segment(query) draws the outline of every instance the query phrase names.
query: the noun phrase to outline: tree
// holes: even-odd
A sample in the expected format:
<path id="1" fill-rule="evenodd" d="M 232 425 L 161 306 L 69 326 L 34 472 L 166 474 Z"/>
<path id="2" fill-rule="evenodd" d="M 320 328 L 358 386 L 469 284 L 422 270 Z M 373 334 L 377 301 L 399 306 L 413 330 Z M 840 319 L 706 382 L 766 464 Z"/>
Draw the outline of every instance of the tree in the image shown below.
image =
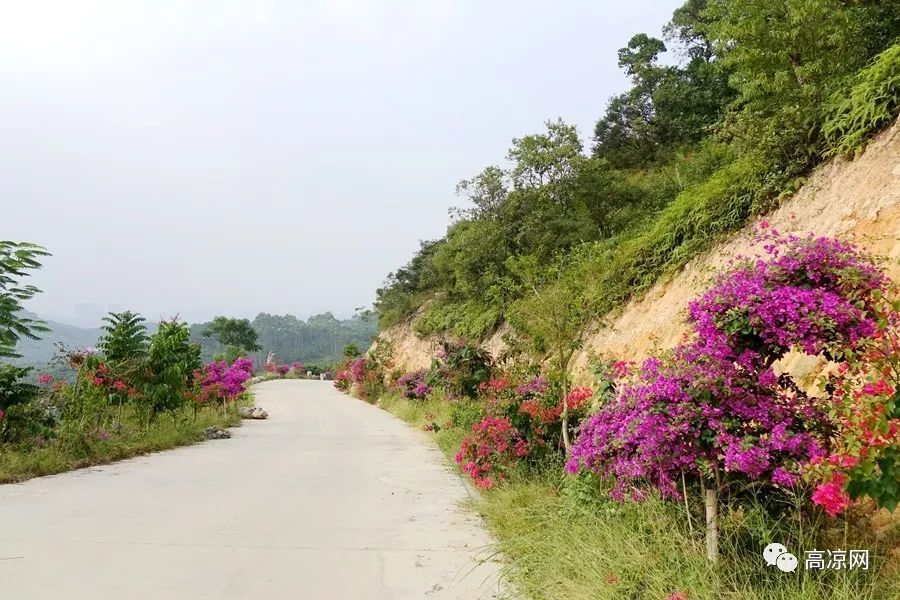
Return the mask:
<path id="1" fill-rule="evenodd" d="M 161 412 L 173 412 L 184 402 L 184 395 L 193 381 L 193 373 L 201 368 L 200 347 L 190 342 L 190 330 L 187 324 L 174 320 L 160 322 L 158 331 L 150 339 L 145 363 L 148 373 L 148 377 L 145 387 L 145 395 L 149 408 L 148 421 Z"/>
<path id="2" fill-rule="evenodd" d="M 0 241 L 0 358 L 19 358 L 15 348 L 21 338 L 38 339 L 37 333 L 50 331 L 42 321 L 19 315 L 23 308 L 22 304 L 41 291 L 33 285 L 23 285 L 20 279 L 29 276 L 28 272 L 42 267 L 37 258 L 50 255 L 43 247 L 27 242 Z"/>
<path id="3" fill-rule="evenodd" d="M 730 73 L 730 85 L 739 93 L 723 130 L 740 151 L 764 155 L 795 172 L 803 171 L 815 160 L 821 144 L 820 126 L 829 96 L 837 90 L 844 89 L 849 79 L 871 58 L 900 34 L 900 9 L 897 4 L 865 0 L 850 2 L 839 0 L 790 0 L 783 2 L 759 2 L 755 0 L 709 0 L 699 31 L 711 41 L 715 53 Z"/>
<path id="4" fill-rule="evenodd" d="M 712 43 L 702 34 L 706 0 L 691 0 L 677 12 L 665 30 L 667 37 L 684 48 L 686 62 L 679 66 L 661 65 L 658 58 L 668 50 L 662 41 L 642 33 L 633 36 L 626 47 L 619 50 L 619 65 L 632 79 L 632 89 L 610 100 L 605 116 L 595 125 L 593 155 L 605 158 L 617 168 L 645 167 L 666 158 L 681 145 L 695 143 L 708 133 L 709 128 L 720 119 L 725 108 L 734 97 L 734 92 L 728 85 L 728 73 L 712 51 Z"/>
<path id="5" fill-rule="evenodd" d="M 571 271 L 574 267 L 561 259 L 547 269 L 532 259 L 521 259 L 514 267 L 529 293 L 511 305 L 508 316 L 511 324 L 528 338 L 535 353 L 547 359 L 552 366 L 552 372 L 560 382 L 560 400 L 562 408 L 561 425 L 563 443 L 567 452 L 571 447 L 568 403 L 566 400 L 571 388 L 570 365 L 575 352 L 581 348 L 586 338 L 594 329 L 598 321 L 596 313 L 588 297 L 577 284 L 578 278 Z"/>
<path id="6" fill-rule="evenodd" d="M 126 311 L 118 313 L 110 313 L 102 319 L 103 323 L 102 329 L 106 332 L 97 344 L 103 352 L 107 360 L 115 363 L 119 363 L 143 357 L 146 353 L 148 337 L 144 323 L 145 319 L 141 316 L 130 311 Z"/>
<path id="7" fill-rule="evenodd" d="M 240 319 L 217 316 L 203 333 L 204 337 L 208 337 L 212 335 L 217 335 L 219 342 L 226 347 L 225 357 L 230 362 L 238 358 L 260 350 L 261 348 L 258 342 L 258 334 L 248 319 Z"/>
<path id="8" fill-rule="evenodd" d="M 352 343 L 345 345 L 343 349 L 343 356 L 349 358 L 356 358 L 361 354 L 357 345 Z"/>

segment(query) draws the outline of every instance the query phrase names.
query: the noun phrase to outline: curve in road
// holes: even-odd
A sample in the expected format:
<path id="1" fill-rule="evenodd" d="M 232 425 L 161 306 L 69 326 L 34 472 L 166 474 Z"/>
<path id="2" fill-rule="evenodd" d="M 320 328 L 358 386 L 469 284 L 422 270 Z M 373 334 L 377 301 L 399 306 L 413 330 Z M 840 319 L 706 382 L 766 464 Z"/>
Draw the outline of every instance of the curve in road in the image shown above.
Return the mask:
<path id="1" fill-rule="evenodd" d="M 233 430 L 233 437 L 0 488 L 0 587 L 4 598 L 101 598 L 380 599 L 477 599 L 499 597 L 499 566 L 491 560 L 491 540 L 478 519 L 459 506 L 468 493 L 465 485 L 424 436 L 380 409 L 336 392 L 327 381 L 278 380 L 255 386 L 256 402 L 271 414 L 267 421 L 244 421 L 244 426 Z"/>

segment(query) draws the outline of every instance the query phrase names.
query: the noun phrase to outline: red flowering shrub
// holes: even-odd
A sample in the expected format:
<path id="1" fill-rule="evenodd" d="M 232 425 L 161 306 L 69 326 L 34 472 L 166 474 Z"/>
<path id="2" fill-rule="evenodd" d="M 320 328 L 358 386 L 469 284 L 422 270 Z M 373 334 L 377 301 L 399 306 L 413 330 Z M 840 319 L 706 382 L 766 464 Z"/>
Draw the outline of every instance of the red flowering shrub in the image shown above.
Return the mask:
<path id="1" fill-rule="evenodd" d="M 472 426 L 470 435 L 464 439 L 455 457 L 463 472 L 469 475 L 479 487 L 488 488 L 505 479 L 516 464 L 529 454 L 529 443 L 507 418 L 488 417 Z"/>
<path id="2" fill-rule="evenodd" d="M 900 307 L 896 303 L 886 307 L 880 320 L 884 327 L 874 337 L 863 344 L 824 379 L 825 389 L 831 391 L 829 412 L 837 426 L 831 442 L 831 454 L 827 459 L 818 461 L 809 468 L 811 478 L 819 483 L 811 499 L 833 516 L 849 506 L 849 500 L 865 495 L 874 499 L 880 505 L 892 510 L 900 503 L 900 379 Z"/>
<path id="3" fill-rule="evenodd" d="M 345 392 L 349 391 L 352 382 L 349 370 L 345 369 L 339 369 L 334 373 L 333 383 L 334 387 L 339 390 Z"/>
<path id="4" fill-rule="evenodd" d="M 473 433 L 463 441 L 457 457 L 463 468 L 480 486 L 487 487 L 497 483 L 504 478 L 498 474 L 518 464 L 533 463 L 542 455 L 558 452 L 561 447 L 560 434 L 562 407 L 558 394 L 546 377 L 538 376 L 521 385 L 513 385 L 508 374 L 480 383 L 479 399 L 483 401 L 483 408 L 486 418 L 472 426 Z M 585 406 L 593 392 L 588 388 L 575 388 L 568 395 L 566 401 L 571 411 L 578 411 Z"/>

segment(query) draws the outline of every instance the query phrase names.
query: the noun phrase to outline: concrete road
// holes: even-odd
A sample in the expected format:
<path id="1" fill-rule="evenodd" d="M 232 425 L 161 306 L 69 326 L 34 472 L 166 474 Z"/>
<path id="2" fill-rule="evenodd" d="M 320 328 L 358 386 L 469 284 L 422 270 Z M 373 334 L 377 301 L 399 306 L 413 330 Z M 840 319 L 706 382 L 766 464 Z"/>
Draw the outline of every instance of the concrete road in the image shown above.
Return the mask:
<path id="1" fill-rule="evenodd" d="M 464 484 L 426 437 L 383 411 L 334 391 L 329 382 L 285 380 L 256 385 L 257 404 L 269 411 L 268 421 L 245 421 L 230 440 L 218 440 L 98 467 L 37 479 L 20 484 L 0 486 L 0 598 L 9 599 L 284 599 L 477 599 L 498 597 L 499 579 L 488 536 L 477 518 L 460 507 L 468 492 Z"/>

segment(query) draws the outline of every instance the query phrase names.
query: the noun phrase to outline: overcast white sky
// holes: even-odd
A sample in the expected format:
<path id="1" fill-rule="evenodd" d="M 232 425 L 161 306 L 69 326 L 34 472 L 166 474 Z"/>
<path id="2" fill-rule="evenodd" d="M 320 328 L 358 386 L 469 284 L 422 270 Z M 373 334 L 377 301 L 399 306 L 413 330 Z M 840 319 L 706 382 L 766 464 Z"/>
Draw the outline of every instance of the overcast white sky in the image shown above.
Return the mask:
<path id="1" fill-rule="evenodd" d="M 340 316 L 370 302 L 387 273 L 408 260 L 420 240 L 442 236 L 457 181 L 502 161 L 512 138 L 541 130 L 545 119 L 563 117 L 588 138 L 609 97 L 627 85 L 616 65 L 616 52 L 636 31 L 657 34 L 681 0 L 558 0 L 258 1 L 31 1 L 6 3 L 0 23 L 0 238 L 43 243 L 53 254 L 33 281 L 45 292 L 28 307 L 50 317 L 73 319 L 75 304 L 96 303 L 140 310 L 152 318 L 178 313 L 193 321 L 224 313 L 251 317 L 261 311 L 305 315 L 330 309 Z"/>

